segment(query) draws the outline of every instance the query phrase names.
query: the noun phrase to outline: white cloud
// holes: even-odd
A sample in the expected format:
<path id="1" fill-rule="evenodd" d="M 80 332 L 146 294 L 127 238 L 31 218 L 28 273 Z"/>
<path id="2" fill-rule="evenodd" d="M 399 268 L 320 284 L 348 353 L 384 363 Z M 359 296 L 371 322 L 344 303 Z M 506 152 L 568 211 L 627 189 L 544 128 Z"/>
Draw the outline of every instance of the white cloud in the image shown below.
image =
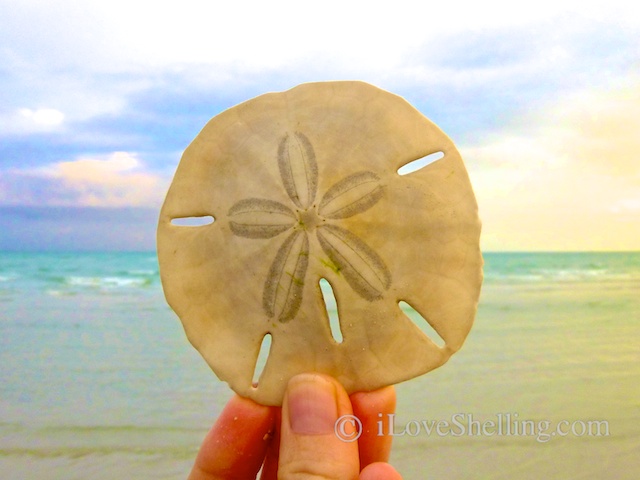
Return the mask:
<path id="1" fill-rule="evenodd" d="M 45 132 L 63 131 L 65 119 L 65 114 L 59 110 L 52 108 L 38 108 L 34 109 L 28 108 L 20 108 L 4 114 L 0 113 L 0 136 L 18 135 Z"/>
<path id="2" fill-rule="evenodd" d="M 268 84 L 264 88 L 287 88 L 300 81 L 347 78 L 363 79 L 393 90 L 418 90 L 433 95 L 432 86 L 445 86 L 448 91 L 467 91 L 476 87 L 498 88 L 502 85 L 519 85 L 543 77 L 551 90 L 558 79 L 587 82 L 581 75 L 592 75 L 588 82 L 607 82 L 606 77 L 585 69 L 570 47 L 595 34 L 606 45 L 611 32 L 637 31 L 640 16 L 630 15 L 633 2 L 612 0 L 604 9 L 598 2 L 546 1 L 521 4 L 494 0 L 486 2 L 421 2 L 402 0 L 386 3 L 334 0 L 318 3 L 302 3 L 293 0 L 218 2 L 187 0 L 179 2 L 156 2 L 140 0 L 86 1 L 61 0 L 53 2 L 26 0 L 17 3 L 0 0 L 7 5 L 0 20 L 1 42 L 0 59 L 11 73 L 10 95 L 0 97 L 6 108 L 28 107 L 35 111 L 41 105 L 64 112 L 66 125 L 101 115 L 118 115 L 127 108 L 131 95 L 169 81 L 167 75 L 187 91 L 193 83 L 221 94 L 248 86 L 256 93 L 256 83 Z M 481 36 L 496 30 L 507 36 L 498 41 L 509 42 L 508 36 L 524 32 L 524 46 L 536 41 L 536 47 L 522 53 L 521 58 L 485 65 L 465 65 L 449 53 L 452 41 L 473 34 Z M 27 125 L 17 122 L 5 111 L 0 113 L 0 135 L 28 130 Z M 445 65 L 434 61 L 434 56 L 451 60 Z M 501 45 L 480 45 L 490 50 Z"/>
<path id="3" fill-rule="evenodd" d="M 622 199 L 614 203 L 611 208 L 612 213 L 616 214 L 633 213 L 640 213 L 640 189 L 639 187 L 638 196 L 634 198 L 630 198 Z"/>
<path id="4" fill-rule="evenodd" d="M 58 110 L 49 108 L 42 108 L 34 110 L 26 108 L 22 108 L 17 112 L 23 117 L 32 121 L 35 125 L 50 126 L 60 126 L 64 120 L 64 114 Z"/>
<path id="5" fill-rule="evenodd" d="M 5 30 L 16 40 L 26 41 L 53 63 L 59 65 L 80 65 L 95 71 L 120 71 L 123 67 L 144 69 L 150 66 L 200 63 L 241 66 L 247 70 L 280 68 L 294 61 L 299 63 L 328 62 L 346 66 L 355 62 L 366 70 L 382 71 L 394 65 L 416 46 L 448 36 L 454 36 L 466 31 L 505 28 L 521 29 L 539 23 L 540 36 L 557 37 L 560 33 L 552 20 L 563 17 L 563 29 L 569 30 L 585 22 L 614 23 L 619 28 L 639 25 L 632 2 L 611 0 L 604 9 L 600 2 L 551 0 L 523 4 L 509 3 L 499 0 L 478 1 L 419 2 L 408 0 L 380 3 L 361 0 L 329 0 L 313 4 L 290 0 L 219 2 L 203 2 L 199 0 L 184 0 L 180 2 L 160 2 L 145 0 L 84 1 L 60 0 L 54 3 L 36 0 L 24 0 L 6 9 Z M 564 54 L 559 46 L 555 51 L 556 56 Z"/>
<path id="6" fill-rule="evenodd" d="M 294 0 L 219 2 L 202 2 L 198 0 L 186 0 L 179 2 L 121 1 L 92 4 L 95 10 L 124 55 L 130 55 L 138 61 L 160 64 L 180 62 L 238 63 L 259 68 L 281 65 L 294 59 L 311 58 L 350 59 L 369 66 L 383 69 L 395 64 L 398 59 L 420 42 L 477 28 L 489 29 L 506 27 L 519 28 L 565 15 L 570 16 L 571 24 L 565 24 L 566 29 L 582 21 L 614 19 L 617 23 L 633 22 L 633 17 L 619 17 L 632 9 L 627 2 L 612 0 L 604 10 L 599 2 L 580 1 L 547 1 L 525 4 L 510 4 L 497 0 L 481 2 L 416 2 L 412 0 L 398 0 L 384 4 L 361 0 L 329 0 L 316 4 L 303 4 Z"/>
<path id="7" fill-rule="evenodd" d="M 0 58 L 7 72 L 0 89 L 0 137 L 43 132 L 61 132 L 73 152 L 90 145 L 114 149 L 144 149 L 141 132 L 159 144 L 171 126 L 146 123 L 165 92 L 215 91 L 214 98 L 242 98 L 244 92 L 293 86 L 292 82 L 338 78 L 359 78 L 433 106 L 441 112 L 470 110 L 470 116 L 460 119 L 461 128 L 488 132 L 479 145 L 463 145 L 462 152 L 469 165 L 485 220 L 485 232 L 516 245 L 518 241 L 544 243 L 540 232 L 569 227 L 566 217 L 583 219 L 573 230 L 588 237 L 589 212 L 625 219 L 627 226 L 637 219 L 640 137 L 639 81 L 633 80 L 627 89 L 619 88 L 620 78 L 635 66 L 640 20 L 635 3 L 627 0 L 512 2 L 418 2 L 405 0 L 383 3 L 336 0 L 312 3 L 288 0 L 220 2 L 193 0 L 166 2 L 133 0 L 89 1 L 0 0 L 3 14 L 0 18 Z M 121 152 L 103 156 L 87 155 L 37 169 L 0 171 L 0 203 L 66 205 L 159 205 L 168 179 L 149 172 L 136 154 Z M 166 122 L 186 123 L 187 112 L 169 97 L 166 108 L 176 108 L 185 118 L 167 118 Z M 127 139 L 119 131 L 113 140 L 114 124 L 126 125 L 136 122 Z M 102 129 L 98 121 L 75 128 L 79 122 L 106 115 L 108 125 Z M 530 108 L 525 118 L 513 118 L 514 110 Z M 6 158 L 17 158 L 10 144 Z M 522 102 L 514 108 L 496 103 Z M 616 94 L 599 91 L 617 87 Z M 133 96 L 155 88 L 148 96 Z M 130 110 L 132 98 L 140 103 Z M 33 145 L 44 150 L 47 143 Z"/>

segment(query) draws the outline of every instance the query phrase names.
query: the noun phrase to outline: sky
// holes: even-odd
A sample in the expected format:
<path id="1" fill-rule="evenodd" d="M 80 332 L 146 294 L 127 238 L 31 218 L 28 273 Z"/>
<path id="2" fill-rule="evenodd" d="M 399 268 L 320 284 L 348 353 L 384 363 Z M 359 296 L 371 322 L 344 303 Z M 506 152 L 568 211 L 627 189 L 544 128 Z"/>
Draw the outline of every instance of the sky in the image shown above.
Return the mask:
<path id="1" fill-rule="evenodd" d="M 153 250 L 158 212 L 183 150 L 211 117 L 234 105 L 266 92 L 287 90 L 302 82 L 329 80 L 363 80 L 404 97 L 452 138 L 465 160 L 477 198 L 483 226 L 481 245 L 485 251 L 640 250 L 640 6 L 628 1 L 479 2 L 355 1 L 202 1 L 158 2 L 144 1 L 0 0 L 0 203 L 0 250 Z"/>

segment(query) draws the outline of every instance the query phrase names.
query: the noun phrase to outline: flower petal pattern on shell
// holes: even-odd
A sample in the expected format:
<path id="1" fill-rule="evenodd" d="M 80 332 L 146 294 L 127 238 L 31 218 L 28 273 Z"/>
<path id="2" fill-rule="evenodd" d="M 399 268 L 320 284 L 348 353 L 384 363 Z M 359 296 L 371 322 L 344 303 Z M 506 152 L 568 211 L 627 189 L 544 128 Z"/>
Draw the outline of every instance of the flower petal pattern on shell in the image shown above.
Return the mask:
<path id="1" fill-rule="evenodd" d="M 318 169 L 313 148 L 309 140 L 304 134 L 297 132 L 293 136 L 285 135 L 279 144 L 278 153 L 278 163 L 281 176 L 286 192 L 297 207 L 306 209 L 313 203 L 317 191 Z"/>
<path id="2" fill-rule="evenodd" d="M 306 232 L 294 231 L 284 242 L 278 251 L 268 274 L 263 293 L 263 307 L 270 317 L 277 317 L 280 322 L 286 322 L 294 318 L 300 307 L 305 277 L 308 265 L 309 251 L 309 241 Z"/>
<path id="3" fill-rule="evenodd" d="M 293 227 L 296 221 L 296 216 L 292 210 L 279 202 L 264 199 L 250 198 L 239 201 L 232 206 L 227 214 L 236 220 L 230 222 L 230 227 L 234 234 L 242 237 L 251 238 L 271 238 Z"/>
<path id="4" fill-rule="evenodd" d="M 379 183 L 379 178 L 375 173 L 367 171 L 362 171 L 351 175 L 338 182 L 329 189 L 323 197 L 319 206 L 319 214 L 326 218 L 333 219 L 347 218 L 367 210 L 377 203 L 383 197 L 383 188 Z M 355 202 L 350 198 L 355 194 L 356 198 Z"/>
<path id="5" fill-rule="evenodd" d="M 317 229 L 316 234 L 322 248 L 353 289 L 362 297 L 370 301 L 381 298 L 384 291 L 388 289 L 391 283 L 391 274 L 379 255 L 354 234 L 343 228 L 333 225 L 324 225 Z"/>
<path id="6" fill-rule="evenodd" d="M 383 292 L 391 285 L 391 274 L 379 255 L 358 237 L 344 228 L 326 223 L 326 219 L 337 220 L 354 216 L 373 207 L 384 196 L 384 187 L 375 173 L 368 171 L 357 172 L 334 184 L 323 196 L 318 207 L 314 204 L 318 185 L 318 170 L 314 148 L 309 139 L 301 132 L 283 135 L 279 143 L 277 157 L 279 171 L 284 188 L 295 207 L 295 211 L 282 203 L 268 199 L 250 198 L 242 200 L 233 205 L 229 211 L 231 231 L 237 236 L 253 239 L 267 239 L 291 231 L 279 248 L 268 272 L 263 291 L 263 308 L 270 318 L 277 318 L 279 322 L 288 322 L 296 316 L 301 305 L 310 252 L 309 232 L 315 229 L 319 244 L 332 263 L 358 295 L 369 301 L 380 299 Z"/>

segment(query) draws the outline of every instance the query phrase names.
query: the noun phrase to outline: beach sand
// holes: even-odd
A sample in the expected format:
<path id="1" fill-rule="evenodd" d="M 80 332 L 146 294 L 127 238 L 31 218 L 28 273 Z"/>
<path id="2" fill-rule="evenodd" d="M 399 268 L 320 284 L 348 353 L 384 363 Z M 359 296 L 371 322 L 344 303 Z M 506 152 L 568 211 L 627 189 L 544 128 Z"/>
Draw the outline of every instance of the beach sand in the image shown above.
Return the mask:
<path id="1" fill-rule="evenodd" d="M 424 426 L 416 437 L 406 435 L 395 438 L 393 461 L 408 478 L 492 479 L 587 478 L 634 479 L 640 471 L 640 381 L 640 298 L 636 282 L 566 282 L 549 284 L 486 285 L 483 292 L 477 322 L 464 347 L 448 364 L 430 374 L 399 386 L 398 424 L 425 419 L 451 421 L 453 415 L 464 427 L 441 428 L 444 435 L 426 434 Z M 469 429 L 469 418 L 479 424 Z M 496 426 L 501 420 L 503 424 L 501 433 Z M 406 428 L 401 425 L 397 429 L 401 434 Z"/>
<path id="2" fill-rule="evenodd" d="M 489 254 L 478 317 L 467 342 L 448 364 L 431 373 L 397 386 L 398 401 L 392 462 L 407 479 L 439 478 L 458 479 L 601 478 L 635 479 L 640 471 L 640 310 L 640 254 L 584 255 L 576 259 L 561 256 Z M 186 477 L 203 437 L 231 395 L 186 340 L 179 322 L 163 300 L 153 253 L 136 254 L 105 254 L 33 255 L 0 254 L 0 442 L 0 477 L 4 479 L 178 479 Z M 548 428 L 515 436 L 515 423 L 530 425 L 548 421 Z M 603 422 L 599 435 L 588 435 L 589 422 Z M 562 434 L 551 435 L 558 425 Z"/>

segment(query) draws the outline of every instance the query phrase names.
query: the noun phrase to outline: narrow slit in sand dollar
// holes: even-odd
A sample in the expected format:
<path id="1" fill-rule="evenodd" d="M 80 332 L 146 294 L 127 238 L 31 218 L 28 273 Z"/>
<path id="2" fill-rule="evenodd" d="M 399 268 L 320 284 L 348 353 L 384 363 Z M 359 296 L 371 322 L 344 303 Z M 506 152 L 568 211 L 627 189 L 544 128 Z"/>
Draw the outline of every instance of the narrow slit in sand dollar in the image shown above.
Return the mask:
<path id="1" fill-rule="evenodd" d="M 179 217 L 171 219 L 171 224 L 175 226 L 184 227 L 195 227 L 204 226 L 212 224 L 215 220 L 213 216 L 209 215 L 202 216 Z"/>
<path id="2" fill-rule="evenodd" d="M 406 316 L 413 321 L 416 326 L 433 342 L 440 347 L 444 347 L 446 343 L 437 331 L 433 327 L 426 318 L 411 305 L 404 301 L 400 301 L 399 306 Z"/>
<path id="3" fill-rule="evenodd" d="M 343 337 L 336 298 L 332 286 L 326 279 L 323 278 L 319 281 L 321 292 L 325 306 L 331 332 L 331 334 L 336 343 L 343 343 Z"/>
<path id="4" fill-rule="evenodd" d="M 272 340 L 271 334 L 267 333 L 263 338 L 261 343 L 260 348 L 255 364 L 254 372 L 252 380 L 252 388 L 258 388 L 260 384 L 260 379 L 268 361 L 269 353 L 271 348 Z"/>
<path id="5" fill-rule="evenodd" d="M 445 153 L 441 151 L 438 151 L 422 157 L 409 162 L 405 164 L 397 170 L 397 173 L 402 176 L 414 173 L 443 158 Z"/>

